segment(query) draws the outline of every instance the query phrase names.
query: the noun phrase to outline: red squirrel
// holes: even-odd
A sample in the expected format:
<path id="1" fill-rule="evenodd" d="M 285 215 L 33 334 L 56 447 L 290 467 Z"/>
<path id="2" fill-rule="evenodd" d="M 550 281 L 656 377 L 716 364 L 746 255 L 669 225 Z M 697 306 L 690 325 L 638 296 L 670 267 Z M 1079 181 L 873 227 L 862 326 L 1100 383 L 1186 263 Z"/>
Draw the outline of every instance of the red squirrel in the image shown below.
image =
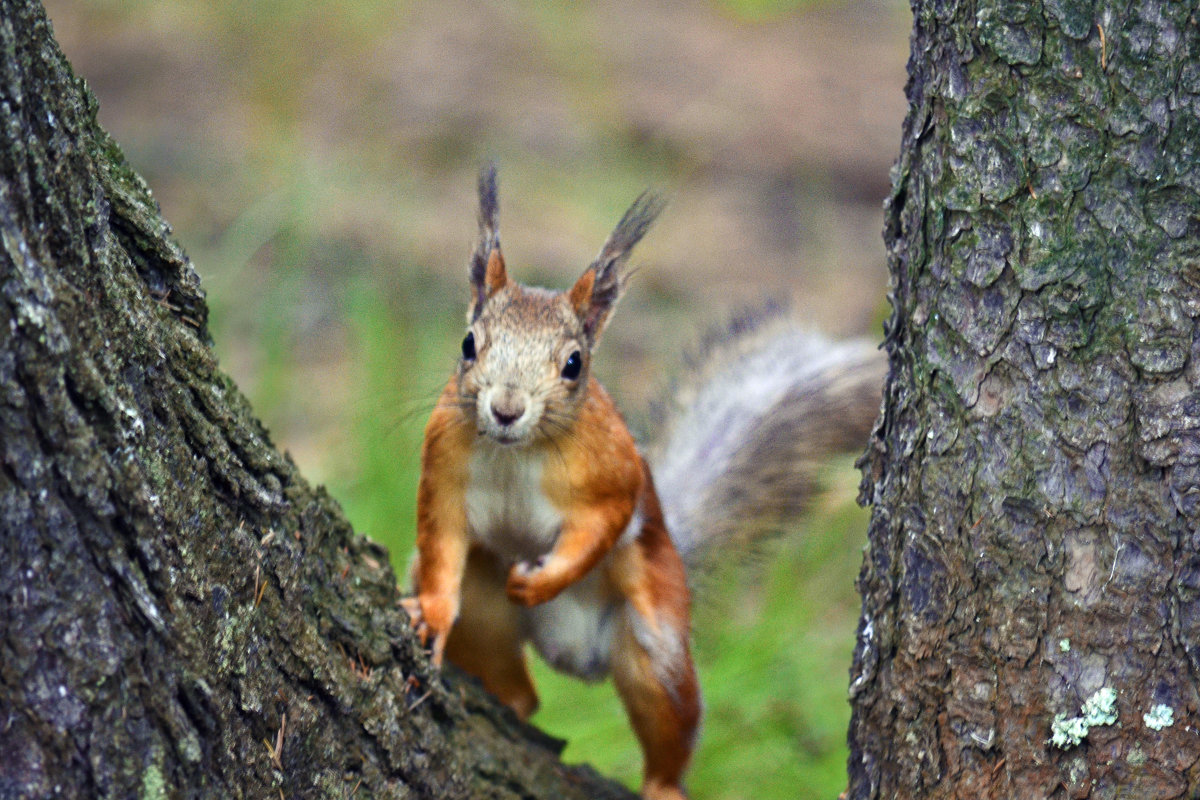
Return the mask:
<path id="1" fill-rule="evenodd" d="M 488 165 L 479 176 L 479 239 L 470 262 L 471 300 L 458 368 L 446 384 L 425 430 L 417 508 L 417 556 L 413 570 L 415 596 L 402 601 L 435 666 L 445 658 L 473 675 L 524 720 L 539 703 L 526 665 L 523 645 L 528 641 L 554 668 L 590 680 L 611 674 L 644 754 L 643 796 L 649 800 L 685 799 L 682 780 L 695 744 L 701 712 L 699 685 L 690 650 L 690 593 L 686 563 L 698 563 L 711 544 L 776 526 L 803 497 L 811 462 L 834 449 L 863 445 L 879 404 L 882 358 L 862 344 L 836 347 L 808 334 L 775 332 L 763 347 L 743 348 L 747 324 L 710 352 L 736 351 L 722 368 L 697 370 L 721 375 L 681 391 L 687 405 L 673 418 L 661 456 L 673 503 L 661 503 L 649 466 L 612 400 L 591 372 L 593 351 L 627 283 L 629 255 L 664 206 L 658 198 L 644 192 L 626 212 L 594 261 L 565 293 L 524 286 L 510 279 L 498 240 L 496 170 Z M 789 372 L 785 380 L 761 380 L 757 372 Z M 805 441 L 784 441 L 799 430 Z M 712 389 L 736 384 L 736 392 Z"/>

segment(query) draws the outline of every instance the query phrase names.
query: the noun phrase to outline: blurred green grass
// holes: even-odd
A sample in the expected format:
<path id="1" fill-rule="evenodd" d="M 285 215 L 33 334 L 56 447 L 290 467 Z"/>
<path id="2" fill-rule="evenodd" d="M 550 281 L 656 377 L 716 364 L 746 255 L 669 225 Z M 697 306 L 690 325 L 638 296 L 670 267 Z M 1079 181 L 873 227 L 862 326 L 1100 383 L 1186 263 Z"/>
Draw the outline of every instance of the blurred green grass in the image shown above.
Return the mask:
<path id="1" fill-rule="evenodd" d="M 733 553 L 729 565 L 704 580 L 695 620 L 696 653 L 706 702 L 704 729 L 688 782 L 694 797 L 713 800 L 833 798 L 845 785 L 848 669 L 859 602 L 853 586 L 860 562 L 867 515 L 852 502 L 858 477 L 847 458 L 830 465 L 827 491 L 817 498 L 804 528 L 773 543 L 750 563 Z M 416 485 L 423 425 L 454 360 L 463 320 L 453 292 L 417 272 L 398 270 L 400 285 L 385 293 L 364 277 L 352 282 L 340 300 L 350 327 L 351 360 L 358 366 L 349 395 L 351 425 L 339 443 L 335 460 L 351 466 L 332 473 L 328 484 L 356 529 L 387 546 L 403 585 L 413 545 Z M 610 682 L 590 686 L 552 672 L 533 655 L 534 675 L 544 704 L 533 722 L 569 742 L 564 759 L 587 762 L 636 789 L 640 779 L 641 755 Z M 253 391 L 255 408 L 267 419 L 286 413 L 289 352 L 283 342 L 287 325 L 264 324 L 263 361 L 270 366 Z M 216 339 L 223 340 L 218 317 Z M 388 301 L 403 295 L 411 302 Z"/>

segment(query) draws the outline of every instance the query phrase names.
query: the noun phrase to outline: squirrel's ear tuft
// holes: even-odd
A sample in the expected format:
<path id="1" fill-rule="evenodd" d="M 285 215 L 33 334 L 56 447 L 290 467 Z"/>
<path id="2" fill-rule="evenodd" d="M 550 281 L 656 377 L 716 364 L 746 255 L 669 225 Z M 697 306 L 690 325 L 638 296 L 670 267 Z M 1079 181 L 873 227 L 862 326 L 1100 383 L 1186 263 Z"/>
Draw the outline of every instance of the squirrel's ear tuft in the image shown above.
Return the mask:
<path id="1" fill-rule="evenodd" d="M 583 321 L 585 332 L 593 341 L 598 338 L 627 283 L 628 274 L 624 269 L 633 249 L 665 207 L 665 199 L 646 191 L 639 196 L 626 212 L 603 246 L 600 253 L 572 289 L 569 298 Z"/>
<path id="2" fill-rule="evenodd" d="M 469 316 L 472 320 L 478 316 L 486 299 L 506 285 L 508 280 L 504 261 L 500 247 L 498 224 L 498 199 L 496 165 L 489 161 L 481 169 L 478 181 L 479 207 L 479 238 L 471 258 L 470 277 L 472 300 Z"/>

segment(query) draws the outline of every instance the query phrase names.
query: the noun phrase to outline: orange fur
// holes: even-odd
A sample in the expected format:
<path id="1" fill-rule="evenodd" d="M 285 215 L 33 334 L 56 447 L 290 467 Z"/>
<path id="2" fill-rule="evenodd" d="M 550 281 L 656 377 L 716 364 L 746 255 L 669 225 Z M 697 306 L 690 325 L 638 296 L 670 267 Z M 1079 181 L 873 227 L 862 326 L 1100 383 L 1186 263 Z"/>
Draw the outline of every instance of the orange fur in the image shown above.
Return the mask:
<path id="1" fill-rule="evenodd" d="M 586 372 L 594 345 L 624 285 L 619 269 L 662 205 L 644 196 L 627 213 L 597 259 L 566 294 L 526 288 L 510 281 L 496 242 L 494 176 L 486 171 L 480 180 L 482 240 L 471 269 L 475 300 L 468 318 L 477 348 L 465 354 L 426 426 L 417 508 L 417 554 L 413 576 L 417 596 L 402 601 L 422 641 L 431 646 L 435 665 L 444 657 L 482 680 L 486 688 L 525 719 L 539 702 L 525 663 L 524 644 L 530 640 L 555 666 L 589 679 L 611 672 L 645 755 L 644 795 L 653 800 L 678 800 L 700 717 L 699 688 L 689 650 L 690 601 L 683 564 L 668 535 L 648 467 L 608 393 Z"/>
<path id="2" fill-rule="evenodd" d="M 684 797 L 678 785 L 689 761 L 701 714 L 699 687 L 691 657 L 686 645 L 690 624 L 690 598 L 685 569 L 665 527 L 649 469 L 644 460 L 640 463 L 647 482 L 643 506 L 644 522 L 635 547 L 624 550 L 614 560 L 610 571 L 617 587 L 655 639 L 665 641 L 664 650 L 673 660 L 659 664 L 655 653 L 644 648 L 628 625 L 622 630 L 613 662 L 614 680 L 647 759 L 642 794 L 650 800 L 673 800 Z M 682 639 L 678 652 L 671 648 L 670 636 Z"/>
<path id="3" fill-rule="evenodd" d="M 418 603 L 405 605 L 424 643 L 432 640 L 435 664 L 440 664 L 447 637 L 459 612 L 461 582 L 468 551 L 468 536 L 465 503 L 466 467 L 471 443 L 469 430 L 456 406 L 456 381 L 452 378 L 444 390 L 426 428 L 422 452 L 422 472 L 418 487 L 417 545 L 420 557 L 416 565 L 414 579 Z"/>
<path id="4" fill-rule="evenodd" d="M 581 276 L 569 291 L 568 299 L 573 309 L 581 316 L 585 314 L 590 303 L 595 282 L 596 271 L 592 268 L 588 268 Z"/>
<path id="5" fill-rule="evenodd" d="M 613 546 L 633 515 L 642 484 L 641 461 L 634 442 L 607 393 L 594 378 L 589 384 L 587 396 L 580 409 L 573 436 L 564 438 L 559 444 L 558 457 L 550 461 L 542 483 L 546 498 L 563 513 L 564 523 L 555 546 L 545 558 L 541 568 L 531 573 L 522 573 L 517 564 L 509 574 L 508 598 L 525 605 L 535 605 L 548 601 L 588 573 Z"/>
<path id="6" fill-rule="evenodd" d="M 485 277 L 485 281 L 489 296 L 504 288 L 508 281 L 504 259 L 501 250 L 497 247 L 492 249 L 487 261 Z"/>
<path id="7" fill-rule="evenodd" d="M 538 707 L 538 699 L 526 665 L 519 616 L 511 604 L 496 601 L 504 591 L 505 571 L 495 556 L 475 546 L 469 553 L 464 577 L 460 619 L 451 632 L 446 650 L 446 658 L 464 670 L 480 678 L 486 689 L 515 711 L 521 719 L 527 719 Z"/>
<path id="8" fill-rule="evenodd" d="M 619 634 L 613 665 L 613 678 L 645 755 L 645 764 L 642 793 L 649 800 L 664 800 L 685 797 L 679 785 L 689 761 L 700 718 L 699 689 L 690 656 L 685 653 L 685 662 L 675 665 L 680 678 L 674 687 L 664 685 L 650 655 L 642 648 L 627 624 Z"/>
<path id="9" fill-rule="evenodd" d="M 470 545 L 464 504 L 468 462 L 477 436 L 470 421 L 455 404 L 456 381 L 451 379 L 427 427 L 418 500 L 418 557 L 414 572 L 419 602 L 405 605 L 424 624 L 438 654 L 439 642 L 449 660 L 482 680 L 485 687 L 524 719 L 539 705 L 526 665 L 517 606 L 497 601 L 503 592 L 513 603 L 531 607 L 549 601 L 607 560 L 602 579 L 613 595 L 625 598 L 633 615 L 617 632 L 612 655 L 612 675 L 646 757 L 643 795 L 658 800 L 684 798 L 679 783 L 689 760 L 700 714 L 699 688 L 687 644 L 690 622 L 690 600 L 684 567 L 667 534 L 649 470 L 606 390 L 591 379 L 570 435 L 556 440 L 541 482 L 546 499 L 563 513 L 562 531 L 539 569 L 523 573 L 520 563 L 505 570 L 497 556 Z M 636 511 L 643 521 L 632 544 L 614 547 Z M 647 648 L 635 633 L 635 624 L 643 627 L 652 642 L 662 642 L 661 648 Z M 662 664 L 665 654 L 675 660 Z"/>

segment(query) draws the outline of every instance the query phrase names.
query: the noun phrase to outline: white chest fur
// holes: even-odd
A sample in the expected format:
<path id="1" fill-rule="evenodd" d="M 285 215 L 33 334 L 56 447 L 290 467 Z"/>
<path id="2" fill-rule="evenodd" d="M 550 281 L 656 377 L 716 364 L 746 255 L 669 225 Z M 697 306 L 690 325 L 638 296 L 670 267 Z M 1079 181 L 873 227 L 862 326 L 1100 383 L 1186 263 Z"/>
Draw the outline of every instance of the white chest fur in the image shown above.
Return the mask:
<path id="1" fill-rule="evenodd" d="M 562 515 L 547 499 L 542 488 L 542 480 L 547 454 L 536 450 L 492 444 L 485 440 L 478 443 L 470 459 L 466 501 L 468 525 L 473 539 L 500 556 L 516 560 L 530 560 L 549 552 L 562 525 Z"/>

